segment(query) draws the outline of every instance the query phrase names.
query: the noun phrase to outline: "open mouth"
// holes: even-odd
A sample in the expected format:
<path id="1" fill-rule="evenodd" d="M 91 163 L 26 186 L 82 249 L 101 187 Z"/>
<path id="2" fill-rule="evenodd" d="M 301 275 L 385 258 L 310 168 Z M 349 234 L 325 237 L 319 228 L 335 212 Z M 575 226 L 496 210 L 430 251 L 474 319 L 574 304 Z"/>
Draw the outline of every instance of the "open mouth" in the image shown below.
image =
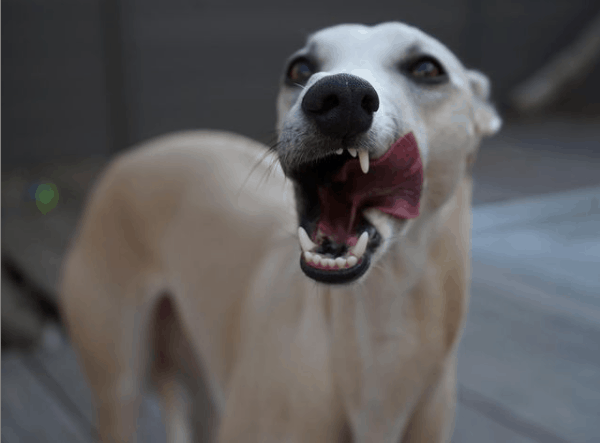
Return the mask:
<path id="1" fill-rule="evenodd" d="M 298 235 L 302 252 L 300 260 L 301 269 L 309 277 L 319 282 L 330 284 L 341 284 L 350 283 L 361 277 L 370 268 L 372 255 L 382 243 L 382 236 L 366 214 L 369 209 L 377 209 L 399 220 L 417 217 L 419 213 L 419 202 L 423 178 L 422 165 L 416 141 L 411 132 L 394 143 L 382 157 L 369 161 L 368 152 L 354 149 L 338 149 L 328 156 L 317 161 L 303 164 L 291 170 L 289 174 L 294 181 L 298 205 L 299 223 Z"/>

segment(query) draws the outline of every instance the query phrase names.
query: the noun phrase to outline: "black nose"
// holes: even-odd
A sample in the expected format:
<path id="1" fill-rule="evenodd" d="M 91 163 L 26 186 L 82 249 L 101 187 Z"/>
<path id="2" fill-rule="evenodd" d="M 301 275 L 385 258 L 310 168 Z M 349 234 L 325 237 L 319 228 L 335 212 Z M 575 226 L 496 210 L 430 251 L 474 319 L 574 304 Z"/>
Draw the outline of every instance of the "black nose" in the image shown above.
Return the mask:
<path id="1" fill-rule="evenodd" d="M 367 131 L 372 124 L 373 114 L 379 107 L 379 101 L 377 93 L 370 83 L 357 76 L 346 74 L 338 74 L 323 78 L 314 84 L 306 93 L 302 101 L 302 109 L 307 116 L 312 119 L 324 134 L 340 138 L 357 135 Z"/>

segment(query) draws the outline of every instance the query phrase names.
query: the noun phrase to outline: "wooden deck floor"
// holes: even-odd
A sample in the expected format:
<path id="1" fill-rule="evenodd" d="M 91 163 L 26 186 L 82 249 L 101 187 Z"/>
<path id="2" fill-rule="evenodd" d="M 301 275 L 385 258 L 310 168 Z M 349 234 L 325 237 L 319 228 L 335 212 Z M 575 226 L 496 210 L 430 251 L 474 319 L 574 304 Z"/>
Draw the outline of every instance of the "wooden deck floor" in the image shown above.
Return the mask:
<path id="1" fill-rule="evenodd" d="M 472 297 L 468 321 L 459 352 L 459 407 L 453 443 L 498 442 L 560 442 L 579 443 L 599 441 L 600 425 L 600 151 L 587 151 L 588 143 L 566 152 L 546 143 L 542 150 L 527 142 L 527 133 L 515 129 L 506 137 L 484 147 L 477 170 L 473 227 L 473 268 Z M 2 442 L 93 442 L 98 440 L 93 422 L 90 394 L 68 341 L 57 326 L 48 326 L 40 347 L 33 352 L 2 351 Z M 73 228 L 84 190 L 103 162 L 91 161 L 75 175 L 45 168 L 16 173 L 19 190 L 35 177 L 51 179 L 65 190 L 65 210 L 49 213 L 40 224 L 40 218 L 23 203 L 23 196 L 3 184 L 3 216 L 2 249 L 28 270 L 30 278 L 52 297 L 58 263 Z M 144 430 L 141 442 L 162 442 L 165 438 L 158 403 L 150 396 L 144 405 L 140 426 Z M 20 291 L 4 280 L 2 291 Z"/>

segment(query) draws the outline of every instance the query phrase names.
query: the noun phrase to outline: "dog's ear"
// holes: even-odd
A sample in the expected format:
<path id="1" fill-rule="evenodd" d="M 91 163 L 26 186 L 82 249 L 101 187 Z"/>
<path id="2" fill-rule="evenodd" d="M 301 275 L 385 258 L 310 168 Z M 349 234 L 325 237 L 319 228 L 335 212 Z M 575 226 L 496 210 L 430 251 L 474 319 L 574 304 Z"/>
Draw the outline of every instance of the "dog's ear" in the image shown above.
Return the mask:
<path id="1" fill-rule="evenodd" d="M 494 107 L 489 101 L 490 95 L 490 83 L 487 77 L 483 74 L 474 70 L 469 70 L 467 74 L 473 94 L 474 101 L 473 105 L 475 124 L 478 132 L 483 136 L 490 136 L 496 134 L 502 126 L 502 120 Z"/>

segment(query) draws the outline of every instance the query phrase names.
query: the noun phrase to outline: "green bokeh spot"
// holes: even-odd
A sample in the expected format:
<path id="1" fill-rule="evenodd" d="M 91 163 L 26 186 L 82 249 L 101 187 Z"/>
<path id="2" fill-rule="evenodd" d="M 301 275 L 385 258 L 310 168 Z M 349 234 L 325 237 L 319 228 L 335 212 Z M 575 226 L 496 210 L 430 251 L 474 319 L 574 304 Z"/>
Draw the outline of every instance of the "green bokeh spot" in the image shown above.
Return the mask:
<path id="1" fill-rule="evenodd" d="M 48 204 L 52 199 L 54 196 L 54 191 L 52 190 L 44 190 L 39 193 L 39 201 L 44 204 Z"/>
<path id="2" fill-rule="evenodd" d="M 38 186 L 35 193 L 36 204 L 39 210 L 45 215 L 50 211 L 55 208 L 58 202 L 59 198 L 58 190 L 55 184 L 51 183 L 46 183 Z"/>

